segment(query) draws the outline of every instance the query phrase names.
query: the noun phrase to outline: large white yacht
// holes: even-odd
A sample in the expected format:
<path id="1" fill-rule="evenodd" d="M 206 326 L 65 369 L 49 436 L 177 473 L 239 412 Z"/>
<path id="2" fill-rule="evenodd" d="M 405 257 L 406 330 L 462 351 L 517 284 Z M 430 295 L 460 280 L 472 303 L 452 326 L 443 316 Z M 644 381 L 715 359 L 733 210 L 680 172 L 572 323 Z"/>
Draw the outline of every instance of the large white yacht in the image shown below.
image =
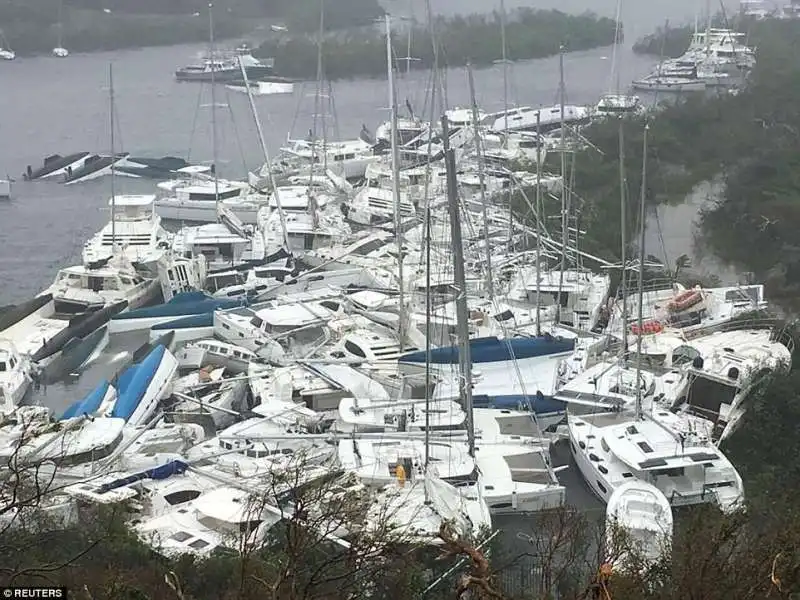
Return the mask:
<path id="1" fill-rule="evenodd" d="M 208 223 L 215 223 L 218 218 L 218 204 L 231 199 L 239 199 L 246 194 L 247 184 L 242 184 L 220 180 L 216 183 L 212 180 L 188 179 L 162 182 L 157 185 L 165 196 L 155 200 L 154 204 L 156 213 L 163 219 L 178 221 Z"/>
<path id="2" fill-rule="evenodd" d="M 83 262 L 87 265 L 97 264 L 112 257 L 115 246 L 130 262 L 148 265 L 155 264 L 163 254 L 167 244 L 166 239 L 168 234 L 161 226 L 161 218 L 152 210 L 156 195 L 119 195 L 108 201 L 112 212 L 111 221 L 103 229 L 87 241 L 83 250 Z"/>
<path id="3" fill-rule="evenodd" d="M 279 187 L 269 195 L 269 201 L 264 203 L 258 213 L 257 220 L 259 227 L 263 233 L 268 255 L 288 245 L 288 251 L 305 251 L 329 246 L 344 239 L 350 232 L 350 227 L 345 223 L 343 214 L 331 195 L 309 186 L 293 185 Z"/>
<path id="4" fill-rule="evenodd" d="M 139 274 L 123 256 L 115 256 L 102 267 L 95 269 L 82 265 L 67 267 L 60 270 L 56 276 L 54 283 L 39 295 L 52 294 L 56 313 L 64 315 L 76 315 L 95 311 L 124 300 L 128 300 L 128 308 L 132 309 L 140 307 L 155 299 L 161 290 L 156 279 L 146 279 Z"/>
<path id="5" fill-rule="evenodd" d="M 369 164 L 380 160 L 380 156 L 373 152 L 373 146 L 360 139 L 330 142 L 287 139 L 287 146 L 282 147 L 278 156 L 273 160 L 271 165 L 263 165 L 257 176 L 262 179 L 270 176 L 270 169 L 274 177 L 287 177 L 297 175 L 306 175 L 314 169 L 321 173 L 329 170 L 336 175 L 348 179 L 360 179 L 364 177 Z"/>
<path id="6" fill-rule="evenodd" d="M 672 371 L 659 378 L 662 404 L 706 420 L 713 424 L 712 439 L 717 443 L 730 435 L 738 424 L 746 408 L 746 399 L 763 377 L 774 371 L 786 371 L 791 368 L 793 344 L 787 335 L 781 342 L 770 329 L 745 329 L 731 331 L 717 332 L 688 341 L 674 349 L 665 363 Z"/>
<path id="7" fill-rule="evenodd" d="M 568 414 L 569 440 L 572 454 L 588 487 L 604 502 L 608 502 L 615 490 L 627 481 L 637 478 L 654 485 L 666 496 L 672 506 L 712 503 L 718 505 L 724 512 L 740 507 L 744 494 L 742 479 L 736 469 L 720 450 L 712 443 L 707 431 L 695 420 L 656 408 L 652 415 L 644 414 L 638 418 L 630 413 L 616 412 L 579 416 Z"/>

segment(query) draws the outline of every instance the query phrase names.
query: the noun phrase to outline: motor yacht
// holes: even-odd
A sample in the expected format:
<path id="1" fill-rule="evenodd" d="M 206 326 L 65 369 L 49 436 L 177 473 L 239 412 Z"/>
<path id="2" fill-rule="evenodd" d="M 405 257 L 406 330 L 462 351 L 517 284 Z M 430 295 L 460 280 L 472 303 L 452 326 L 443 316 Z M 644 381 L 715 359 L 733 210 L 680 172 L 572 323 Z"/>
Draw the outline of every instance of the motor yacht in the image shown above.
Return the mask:
<path id="1" fill-rule="evenodd" d="M 96 268 L 80 265 L 63 268 L 57 274 L 53 284 L 39 295 L 51 294 L 55 305 L 55 313 L 65 315 L 76 315 L 94 312 L 122 301 L 128 301 L 128 308 L 135 309 L 155 300 L 160 292 L 157 280 L 145 278 L 134 269 L 124 256 L 118 255 L 112 257 L 102 266 Z"/>
<path id="2" fill-rule="evenodd" d="M 109 260 L 117 249 L 129 262 L 146 266 L 154 266 L 164 253 L 169 244 L 167 232 L 161 227 L 160 218 L 153 210 L 155 195 L 119 195 L 108 201 L 112 214 L 111 221 L 99 232 L 87 241 L 83 250 L 83 261 L 85 265 L 94 265 Z"/>

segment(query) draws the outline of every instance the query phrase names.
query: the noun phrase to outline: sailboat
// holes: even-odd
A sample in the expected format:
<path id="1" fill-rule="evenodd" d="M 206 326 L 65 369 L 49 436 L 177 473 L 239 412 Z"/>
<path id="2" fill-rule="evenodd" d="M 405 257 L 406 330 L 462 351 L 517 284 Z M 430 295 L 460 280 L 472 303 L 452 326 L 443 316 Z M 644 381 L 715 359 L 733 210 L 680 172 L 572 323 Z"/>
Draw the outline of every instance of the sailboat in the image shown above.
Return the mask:
<path id="1" fill-rule="evenodd" d="M 15 52 L 9 47 L 8 42 L 2 30 L 0 30 L 0 59 L 5 60 L 14 60 L 16 56 Z"/>
<path id="2" fill-rule="evenodd" d="M 713 503 L 724 511 L 732 511 L 740 506 L 744 496 L 742 478 L 728 459 L 713 443 L 698 421 L 654 406 L 650 388 L 635 384 L 635 414 L 615 410 L 589 415 L 568 414 L 569 443 L 575 462 L 588 486 L 602 500 L 608 503 L 619 488 L 628 482 L 639 480 L 655 486 L 673 506 Z M 645 161 L 642 172 L 638 282 L 638 327 L 634 383 L 642 381 L 643 293 L 643 267 L 645 260 L 645 202 L 646 178 Z M 647 126 L 645 126 L 643 156 L 647 157 Z M 645 394 L 651 407 L 647 413 L 642 409 Z"/>
<path id="3" fill-rule="evenodd" d="M 69 55 L 69 51 L 63 47 L 63 0 L 59 1 L 59 16 L 57 25 L 58 31 L 58 42 L 56 47 L 52 51 L 52 56 L 60 58 L 64 58 Z"/>

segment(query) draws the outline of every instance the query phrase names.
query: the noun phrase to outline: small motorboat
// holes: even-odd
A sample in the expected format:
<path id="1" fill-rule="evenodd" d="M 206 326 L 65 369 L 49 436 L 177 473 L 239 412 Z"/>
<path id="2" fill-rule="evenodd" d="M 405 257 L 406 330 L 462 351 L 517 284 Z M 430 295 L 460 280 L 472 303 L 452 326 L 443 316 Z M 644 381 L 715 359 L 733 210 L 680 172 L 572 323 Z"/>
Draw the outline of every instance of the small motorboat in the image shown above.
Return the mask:
<path id="1" fill-rule="evenodd" d="M 247 93 L 248 87 L 252 95 L 261 96 L 259 95 L 291 94 L 294 90 L 294 80 L 288 78 L 278 77 L 269 77 L 251 81 L 237 80 L 226 84 L 226 88 L 236 92 Z"/>
<path id="2" fill-rule="evenodd" d="M 60 46 L 55 48 L 52 51 L 52 56 L 60 58 L 64 58 L 69 56 L 69 51 L 65 48 L 64 48 Z"/>
<path id="3" fill-rule="evenodd" d="M 606 510 L 606 542 L 607 562 L 617 569 L 640 569 L 659 560 L 670 552 L 673 530 L 673 518 L 671 506 L 665 495 L 657 487 L 638 479 L 633 479 L 616 488 L 609 499 Z"/>

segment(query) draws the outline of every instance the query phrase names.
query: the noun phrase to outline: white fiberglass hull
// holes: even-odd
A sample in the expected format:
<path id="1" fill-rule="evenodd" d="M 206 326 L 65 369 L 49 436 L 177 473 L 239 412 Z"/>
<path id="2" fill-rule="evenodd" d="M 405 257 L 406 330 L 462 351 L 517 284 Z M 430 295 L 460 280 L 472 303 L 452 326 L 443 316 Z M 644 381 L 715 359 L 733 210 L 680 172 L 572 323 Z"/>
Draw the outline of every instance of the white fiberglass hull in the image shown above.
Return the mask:
<path id="1" fill-rule="evenodd" d="M 173 315 L 169 316 L 165 316 L 142 318 L 137 318 L 111 319 L 108 324 L 108 330 L 110 334 L 117 334 L 140 331 L 148 331 L 154 326 L 181 318 L 183 317 Z"/>
<path id="2" fill-rule="evenodd" d="M 294 84 L 291 82 L 278 82 L 259 81 L 255 82 L 250 82 L 252 95 L 257 96 L 264 95 L 291 94 L 294 90 Z M 247 88 L 243 85 L 234 85 L 228 84 L 225 88 L 238 92 L 247 94 Z"/>
<path id="3" fill-rule="evenodd" d="M 647 91 L 676 92 L 702 91 L 706 89 L 706 85 L 705 81 L 697 80 L 684 80 L 667 78 L 657 79 L 645 79 L 632 82 L 632 88 Z"/>
<path id="4" fill-rule="evenodd" d="M 174 332 L 173 343 L 183 343 L 197 341 L 201 339 L 206 339 L 213 336 L 214 332 L 213 326 L 209 327 L 190 327 L 171 329 L 167 329 L 151 330 L 149 334 L 149 339 L 152 343 L 165 334 L 170 332 Z"/>
<path id="5" fill-rule="evenodd" d="M 58 177 L 64 178 L 68 171 L 76 171 L 84 167 L 86 160 L 92 156 L 91 154 L 87 154 L 87 155 L 62 168 L 47 173 L 36 178 L 37 180 Z"/>
<path id="6" fill-rule="evenodd" d="M 161 199 L 154 203 L 155 211 L 162 219 L 185 222 L 206 223 L 216 223 L 218 219 L 216 202 L 204 200 L 195 200 L 181 201 L 174 199 Z M 230 211 L 245 224 L 256 224 L 258 212 L 260 205 L 247 203 L 247 205 L 239 206 L 229 203 L 224 203 L 225 208 Z"/>

